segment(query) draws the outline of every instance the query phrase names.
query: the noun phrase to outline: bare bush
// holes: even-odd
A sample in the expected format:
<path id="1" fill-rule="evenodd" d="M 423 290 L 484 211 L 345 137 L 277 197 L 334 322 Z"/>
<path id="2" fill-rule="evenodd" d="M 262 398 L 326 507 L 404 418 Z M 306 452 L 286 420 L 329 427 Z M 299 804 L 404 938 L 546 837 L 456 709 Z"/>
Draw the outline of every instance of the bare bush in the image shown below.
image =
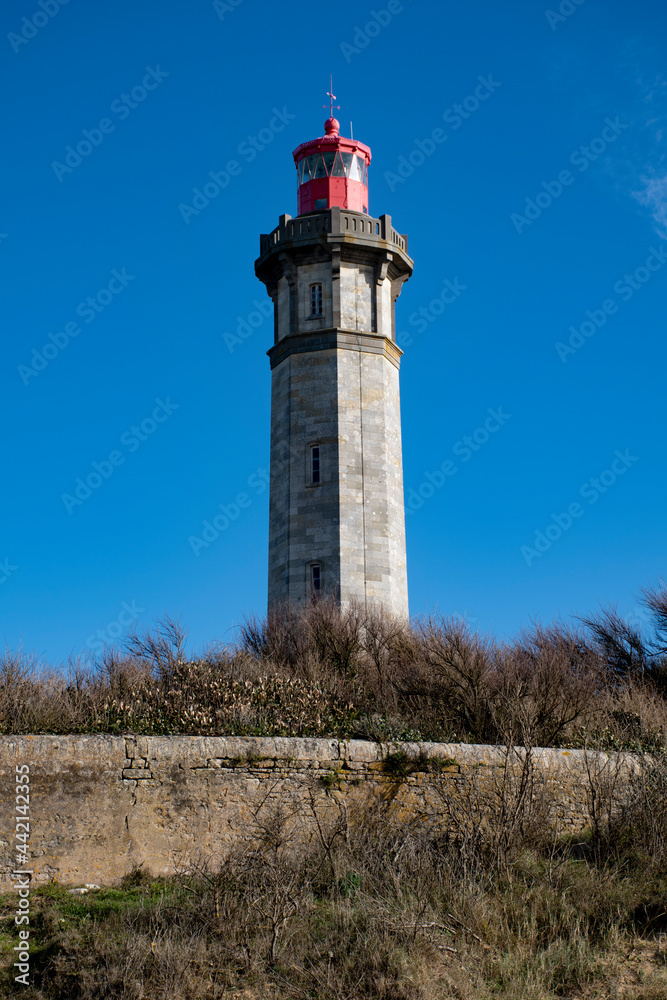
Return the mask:
<path id="1" fill-rule="evenodd" d="M 609 748 L 652 748 L 664 745 L 667 728 L 667 658 L 659 653 L 665 591 L 650 591 L 645 599 L 655 618 L 654 639 L 638 637 L 610 612 L 578 632 L 561 625 L 537 626 L 502 644 L 473 632 L 459 621 L 431 617 L 412 626 L 373 607 L 340 609 L 334 600 L 322 598 L 304 607 L 276 606 L 265 620 L 248 619 L 242 626 L 238 645 L 216 645 L 200 655 L 186 655 L 184 629 L 169 617 L 144 634 L 128 636 L 122 650 L 106 649 L 90 668 L 75 661 L 55 672 L 25 657 L 6 655 L 0 671 L 0 728 L 7 732 L 109 732 L 331 736 L 391 740 L 395 739 L 573 746 L 604 738 Z"/>
<path id="2" fill-rule="evenodd" d="M 130 657 L 147 664 L 155 671 L 158 676 L 168 675 L 175 665 L 185 660 L 184 647 L 186 639 L 186 634 L 177 619 L 168 615 L 158 622 L 153 630 L 147 630 L 142 633 L 132 633 L 126 638 L 124 646 Z"/>
<path id="3" fill-rule="evenodd" d="M 646 587 L 641 589 L 641 602 L 648 610 L 652 617 L 653 637 L 653 645 L 655 656 L 667 656 L 667 583 L 659 587 Z"/>
<path id="4" fill-rule="evenodd" d="M 446 837 L 456 850 L 456 864 L 464 879 L 500 872 L 511 881 L 513 866 L 517 858 L 528 849 L 539 849 L 544 845 L 551 829 L 550 817 L 551 803 L 543 773 L 535 767 L 534 751 L 531 746 L 516 747 L 510 744 L 503 748 L 501 768 L 495 769 L 491 783 L 484 783 L 479 773 L 472 772 L 460 787 L 453 790 L 449 782 L 434 780 L 443 814 L 446 818 Z"/>
<path id="5" fill-rule="evenodd" d="M 546 628 L 537 625 L 531 632 L 523 631 L 515 642 L 502 650 L 493 684 L 492 709 L 500 742 L 530 746 L 556 746 L 574 724 L 585 724 L 597 716 L 596 699 L 602 684 L 598 661 L 586 648 L 578 635 L 558 626 Z"/>
<path id="6" fill-rule="evenodd" d="M 472 735 L 481 742 L 495 736 L 489 695 L 493 680 L 498 650 L 490 640 L 473 634 L 466 625 L 450 619 L 429 618 L 419 624 L 416 630 L 416 642 L 412 644 L 413 674 L 398 679 L 402 696 L 419 696 L 437 704 L 441 711 L 447 714 L 458 730 Z"/>
<path id="7" fill-rule="evenodd" d="M 578 733 L 576 743 L 580 745 L 591 744 L 621 751 L 652 751 L 667 747 L 667 702 L 651 677 L 627 677 L 623 682 L 604 687 L 598 692 L 596 722 L 595 726 L 583 726 Z"/>
<path id="8" fill-rule="evenodd" d="M 245 652 L 259 660 L 271 662 L 277 667 L 285 667 L 294 670 L 299 668 L 307 653 L 307 635 L 303 627 L 302 612 L 287 602 L 282 604 L 275 604 L 270 608 L 266 618 L 261 621 L 255 617 L 246 619 L 241 627 L 241 646 Z"/>
<path id="9" fill-rule="evenodd" d="M 646 638 L 639 629 L 622 618 L 615 608 L 602 608 L 598 614 L 584 617 L 580 619 L 590 635 L 593 647 L 597 649 L 604 660 L 610 672 L 621 677 L 642 672 L 651 666 L 651 657 Z"/>
<path id="10" fill-rule="evenodd" d="M 406 621 L 398 618 L 373 605 L 365 616 L 361 637 L 361 647 L 376 675 L 378 696 L 383 701 L 391 697 L 394 690 L 392 683 L 392 668 L 396 660 L 399 649 L 410 631 Z"/>
<path id="11" fill-rule="evenodd" d="M 598 613 L 580 619 L 588 631 L 592 644 L 605 660 L 609 671 L 620 677 L 649 674 L 659 685 L 662 691 L 667 690 L 667 584 L 660 587 L 641 589 L 639 603 L 648 610 L 648 621 L 644 628 L 634 625 L 622 618 L 615 608 L 604 608 Z"/>
<path id="12" fill-rule="evenodd" d="M 260 622 L 256 618 L 247 619 L 242 627 L 241 640 L 242 648 L 260 659 L 302 675 L 315 665 L 325 666 L 328 671 L 350 678 L 355 676 L 360 665 L 359 654 L 362 647 L 362 637 L 366 624 L 366 614 L 355 604 L 343 610 L 332 597 L 322 597 L 301 608 L 283 604 L 273 605 L 264 621 Z"/>
<path id="13" fill-rule="evenodd" d="M 612 778 L 606 782 L 609 786 L 603 799 L 605 810 L 601 821 L 594 816 L 594 828 L 599 839 L 604 840 L 622 854 L 639 855 L 639 863 L 653 867 L 663 877 L 667 876 L 667 753 L 634 755 L 632 773 L 624 773 L 622 783 Z M 667 912 L 664 921 L 667 928 Z"/>

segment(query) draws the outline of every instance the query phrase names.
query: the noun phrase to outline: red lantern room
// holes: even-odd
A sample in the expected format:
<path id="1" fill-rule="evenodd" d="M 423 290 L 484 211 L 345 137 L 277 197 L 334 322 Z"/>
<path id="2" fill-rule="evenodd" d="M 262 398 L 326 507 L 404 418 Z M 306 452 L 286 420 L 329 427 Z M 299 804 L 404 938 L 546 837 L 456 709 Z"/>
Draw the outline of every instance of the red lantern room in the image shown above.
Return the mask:
<path id="1" fill-rule="evenodd" d="M 355 140 L 342 137 L 339 132 L 340 126 L 337 119 L 330 117 L 325 123 L 325 136 L 301 144 L 293 153 L 297 170 L 298 188 L 297 215 L 338 206 L 347 210 L 368 215 L 368 168 L 371 158 L 370 148 Z"/>

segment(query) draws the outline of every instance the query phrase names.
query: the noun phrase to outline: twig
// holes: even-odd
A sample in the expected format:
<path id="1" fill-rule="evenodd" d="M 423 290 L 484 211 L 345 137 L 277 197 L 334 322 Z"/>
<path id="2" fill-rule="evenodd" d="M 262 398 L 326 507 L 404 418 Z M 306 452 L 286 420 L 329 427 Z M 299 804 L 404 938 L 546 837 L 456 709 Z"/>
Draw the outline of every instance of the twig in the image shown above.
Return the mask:
<path id="1" fill-rule="evenodd" d="M 481 938 L 477 935 L 468 927 L 460 920 L 450 913 L 446 914 L 447 918 L 451 920 L 462 928 L 466 931 L 480 944 L 484 944 Z"/>

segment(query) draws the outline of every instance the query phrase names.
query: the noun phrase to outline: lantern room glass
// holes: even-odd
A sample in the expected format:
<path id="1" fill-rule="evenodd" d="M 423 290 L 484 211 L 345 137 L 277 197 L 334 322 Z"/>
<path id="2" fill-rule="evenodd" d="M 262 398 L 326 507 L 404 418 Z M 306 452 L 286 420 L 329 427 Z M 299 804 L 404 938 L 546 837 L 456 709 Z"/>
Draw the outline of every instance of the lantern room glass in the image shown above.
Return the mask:
<path id="1" fill-rule="evenodd" d="M 303 184 L 315 179 L 322 179 L 326 177 L 344 177 L 367 185 L 367 166 L 364 157 L 347 152 L 338 151 L 334 153 L 317 154 L 305 157 L 299 162 L 297 169 L 298 183 Z"/>

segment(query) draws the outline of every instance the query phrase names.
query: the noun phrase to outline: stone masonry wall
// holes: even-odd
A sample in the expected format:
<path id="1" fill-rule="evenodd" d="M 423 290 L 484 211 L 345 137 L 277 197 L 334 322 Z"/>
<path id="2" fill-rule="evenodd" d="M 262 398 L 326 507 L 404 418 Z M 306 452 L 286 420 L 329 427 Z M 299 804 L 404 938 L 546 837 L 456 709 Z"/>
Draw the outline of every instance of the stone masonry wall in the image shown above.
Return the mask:
<path id="1" fill-rule="evenodd" d="M 344 600 L 353 596 L 361 603 L 367 600 L 379 604 L 401 616 L 408 616 L 408 601 L 400 417 L 399 372 L 395 365 L 382 355 L 345 350 L 338 352 L 338 389 L 341 594 Z"/>
<path id="2" fill-rule="evenodd" d="M 442 827 L 448 813 L 447 804 L 475 792 L 493 799 L 503 781 L 506 758 L 503 748 L 461 745 L 425 744 L 382 745 L 368 742 L 302 738 L 49 736 L 0 737 L 0 889 L 10 889 L 9 875 L 15 868 L 15 767 L 30 766 L 30 851 L 35 883 L 55 879 L 70 884 L 108 884 L 140 865 L 154 874 L 168 874 L 199 855 L 215 858 L 228 845 L 251 832 L 258 816 L 278 804 L 287 804 L 299 821 L 312 828 L 315 814 L 343 808 L 351 813 L 372 802 L 407 822 L 416 819 Z M 544 791 L 552 822 L 560 831 L 576 833 L 589 825 L 588 803 L 592 781 L 617 780 L 631 765 L 611 755 L 561 750 L 539 750 L 535 752 L 535 774 Z"/>
<path id="3" fill-rule="evenodd" d="M 413 268 L 404 237 L 393 230 L 389 216 L 377 220 L 333 208 L 325 213 L 292 219 L 282 215 L 277 229 L 260 240 L 261 255 L 255 267 L 275 306 L 275 342 L 269 353 L 272 368 L 271 465 L 269 532 L 269 607 L 286 600 L 298 605 L 310 600 L 312 566 L 319 565 L 321 588 L 342 603 L 376 604 L 401 617 L 408 615 L 399 389 L 400 350 L 395 343 L 394 303 Z M 320 448 L 320 481 L 311 482 L 309 464 L 311 447 Z M 322 315 L 311 316 L 312 284 L 322 285 Z"/>

